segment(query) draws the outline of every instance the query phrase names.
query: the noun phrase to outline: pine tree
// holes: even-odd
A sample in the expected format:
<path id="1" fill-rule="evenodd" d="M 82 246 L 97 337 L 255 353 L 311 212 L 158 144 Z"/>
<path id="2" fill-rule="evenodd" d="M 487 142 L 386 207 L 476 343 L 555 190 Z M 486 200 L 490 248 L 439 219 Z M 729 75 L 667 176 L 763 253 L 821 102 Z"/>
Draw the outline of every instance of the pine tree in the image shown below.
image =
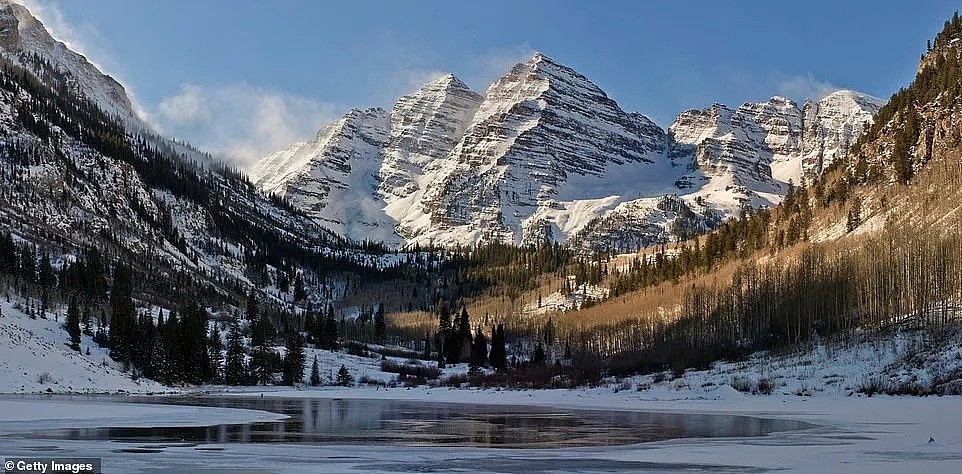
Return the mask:
<path id="1" fill-rule="evenodd" d="M 345 365 L 342 364 L 336 376 L 336 385 L 345 387 L 352 386 L 354 382 L 353 379 Z"/>
<path id="2" fill-rule="evenodd" d="M 470 319 L 465 306 L 462 306 L 460 314 L 458 318 L 457 332 L 456 337 L 458 341 L 458 346 L 459 352 L 458 356 L 459 360 L 466 360 L 470 361 L 472 345 L 472 337 L 470 325 Z"/>
<path id="3" fill-rule="evenodd" d="M 266 314 L 258 317 L 258 306 L 253 293 L 249 296 L 247 313 L 251 326 L 251 348 L 252 352 L 250 366 L 251 373 L 256 383 L 262 385 L 270 384 L 274 372 L 272 362 L 276 356 L 270 344 L 271 334 L 273 330 Z"/>
<path id="4" fill-rule="evenodd" d="M 39 260 L 39 272 L 38 277 L 40 285 L 46 288 L 52 288 L 56 283 L 55 273 L 51 264 L 49 254 L 44 253 Z"/>
<path id="5" fill-rule="evenodd" d="M 501 370 L 505 369 L 507 366 L 506 343 L 503 323 L 498 325 L 492 329 L 492 334 L 491 349 L 489 357 L 489 361 L 492 367 Z"/>
<path id="6" fill-rule="evenodd" d="M 310 381 L 310 386 L 318 386 L 321 384 L 321 380 L 319 370 L 317 357 L 315 354 L 313 361 L 311 370 Z"/>
<path id="7" fill-rule="evenodd" d="M 69 302 L 66 321 L 66 328 L 71 340 L 70 345 L 72 349 L 79 352 L 80 350 L 80 340 L 81 336 L 80 323 L 80 312 L 76 298 L 72 297 Z"/>
<path id="8" fill-rule="evenodd" d="M 307 299 L 307 294 L 303 280 L 300 274 L 297 274 L 294 281 L 294 287 L 293 296 L 295 301 L 303 301 Z"/>
<path id="9" fill-rule="evenodd" d="M 223 343 L 219 332 L 216 326 L 211 328 L 210 333 L 207 339 L 207 347 L 208 361 L 207 365 L 208 371 L 206 375 L 207 380 L 212 383 L 221 383 L 223 380 L 223 357 L 222 353 L 223 349 Z"/>
<path id="10" fill-rule="evenodd" d="M 181 379 L 192 384 L 200 384 L 204 382 L 206 375 L 210 372 L 209 365 L 209 355 L 207 345 L 207 317 L 206 310 L 196 305 L 190 304 L 183 310 L 178 330 L 178 337 L 181 368 Z"/>
<path id="11" fill-rule="evenodd" d="M 302 382 L 306 360 L 300 335 L 298 331 L 294 331 L 287 337 L 286 350 L 283 366 L 283 384 L 292 386 Z"/>
<path id="12" fill-rule="evenodd" d="M 317 343 L 316 334 L 316 324 L 313 312 L 309 310 L 305 312 L 304 329 L 307 334 L 306 341 L 308 343 Z"/>
<path id="13" fill-rule="evenodd" d="M 447 304 L 443 299 L 439 299 L 436 306 L 436 310 L 438 315 L 439 321 L 439 327 L 442 332 L 447 330 L 451 328 L 451 317 L 450 310 Z"/>
<path id="14" fill-rule="evenodd" d="M 338 336 L 339 338 L 337 322 L 335 318 L 333 306 L 329 305 L 328 307 L 324 326 L 326 347 L 333 351 L 338 347 Z"/>
<path id="15" fill-rule="evenodd" d="M 471 360 L 471 366 L 482 367 L 487 365 L 487 339 L 480 326 L 475 330 L 475 336 L 472 343 Z"/>
<path id="16" fill-rule="evenodd" d="M 159 323 L 155 329 L 155 337 L 151 352 L 151 362 L 149 372 L 150 376 L 156 380 L 167 385 L 173 384 L 175 376 L 174 364 L 171 359 L 169 349 L 171 342 L 168 340 L 171 336 L 167 333 L 168 325 Z"/>
<path id="17" fill-rule="evenodd" d="M 127 366 L 131 363 L 132 347 L 134 343 L 135 321 L 135 310 L 132 300 L 132 288 L 131 275 L 126 267 L 118 264 L 114 273 L 114 283 L 110 296 L 112 310 L 111 314 L 108 347 L 109 345 L 111 357 Z"/>
<path id="18" fill-rule="evenodd" d="M 543 366 L 546 362 L 546 354 L 543 345 L 539 342 L 538 342 L 534 351 L 531 358 L 531 364 L 535 366 Z"/>
<path id="19" fill-rule="evenodd" d="M 378 306 L 374 316 L 375 337 L 378 342 L 383 342 L 385 338 L 386 334 L 386 324 L 384 310 L 384 305 L 383 303 Z"/>
<path id="20" fill-rule="evenodd" d="M 227 337 L 227 348 L 225 360 L 224 380 L 227 385 L 243 385 L 247 383 L 249 379 L 245 362 L 245 350 L 243 340 L 243 336 L 240 329 L 239 323 L 235 317 L 231 320 Z"/>

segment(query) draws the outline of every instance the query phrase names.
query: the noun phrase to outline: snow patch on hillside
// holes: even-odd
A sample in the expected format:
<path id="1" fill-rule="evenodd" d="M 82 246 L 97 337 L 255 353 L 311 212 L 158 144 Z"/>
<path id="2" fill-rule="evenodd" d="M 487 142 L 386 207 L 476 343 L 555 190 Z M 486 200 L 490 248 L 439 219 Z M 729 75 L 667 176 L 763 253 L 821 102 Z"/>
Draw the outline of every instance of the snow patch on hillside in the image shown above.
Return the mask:
<path id="1" fill-rule="evenodd" d="M 156 382 L 143 378 L 135 380 L 107 355 L 107 350 L 96 345 L 89 336 L 82 336 L 80 353 L 69 348 L 69 336 L 62 325 L 65 319 L 63 315 L 57 317 L 49 312 L 42 318 L 32 319 L 18 308 L 18 304 L 0 300 L 0 393 L 38 393 L 43 392 L 66 393 L 93 393 L 116 392 L 140 393 L 169 391 L 170 389 Z"/>

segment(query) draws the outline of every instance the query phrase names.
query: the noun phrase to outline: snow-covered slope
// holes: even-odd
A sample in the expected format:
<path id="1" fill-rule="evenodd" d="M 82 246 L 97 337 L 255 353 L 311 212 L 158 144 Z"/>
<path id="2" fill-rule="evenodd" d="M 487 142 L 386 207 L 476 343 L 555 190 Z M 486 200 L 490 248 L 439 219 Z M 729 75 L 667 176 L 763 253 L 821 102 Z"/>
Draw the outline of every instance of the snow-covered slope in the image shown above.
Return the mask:
<path id="1" fill-rule="evenodd" d="M 146 379 L 134 381 L 118 364 L 108 357 L 106 350 L 95 345 L 89 336 L 82 336 L 80 353 L 69 348 L 69 337 L 67 331 L 49 313 L 42 318 L 31 319 L 13 304 L 0 301 L 0 382 L 0 393 L 32 393 L 49 391 L 57 393 L 72 392 L 98 392 L 122 390 L 128 392 L 155 392 L 168 390 L 165 386 Z"/>
<path id="2" fill-rule="evenodd" d="M 40 22 L 25 7 L 10 0 L 0 0 L 0 52 L 14 62 L 35 72 L 39 70 L 34 66 L 33 56 L 37 55 L 45 59 L 56 69 L 67 72 L 71 75 L 70 85 L 78 95 L 82 95 L 98 105 L 104 112 L 119 119 L 128 125 L 134 125 L 141 129 L 148 129 L 136 112 L 133 104 L 122 85 L 113 78 L 103 73 L 82 55 L 70 49 L 63 43 L 53 38 Z"/>
<path id="3" fill-rule="evenodd" d="M 528 61 L 518 65 L 488 88 L 484 99 L 470 126 L 449 156 L 449 169 L 441 170 L 426 192 L 422 205 L 431 214 L 430 227 L 420 231 L 431 240 L 447 244 L 494 240 L 516 243 L 563 239 L 572 231 L 570 203 L 588 199 L 595 200 L 624 193 L 612 185 L 599 187 L 613 169 L 639 177 L 652 173 L 664 147 L 665 133 L 643 116 L 628 114 L 587 78 L 541 54 L 537 54 Z"/>
<path id="4" fill-rule="evenodd" d="M 251 171 L 256 183 L 268 192 L 282 196 L 318 222 L 341 235 L 362 236 L 361 240 L 372 240 L 397 243 L 392 223 L 384 212 L 385 202 L 378 193 L 378 188 L 383 148 L 387 142 L 388 114 L 380 109 L 354 110 L 319 132 L 313 140 L 296 144 L 257 163 Z"/>
<path id="5" fill-rule="evenodd" d="M 841 90 L 832 93 L 816 102 L 808 101 L 804 107 L 804 127 L 802 145 L 802 175 L 805 181 L 810 181 L 836 160 L 845 156 L 864 128 L 872 123 L 872 118 L 886 102 L 864 94 L 848 90 Z"/>
<path id="6" fill-rule="evenodd" d="M 431 184 L 436 174 L 450 167 L 447 157 L 467 128 L 481 104 L 482 98 L 453 75 L 449 74 L 429 83 L 413 94 L 400 98 L 391 111 L 390 140 L 384 152 L 384 158 L 380 173 L 380 192 L 388 204 L 386 213 L 398 222 L 397 231 L 401 236 L 411 237 L 429 225 L 430 216 L 420 203 L 425 191 Z"/>
<path id="7" fill-rule="evenodd" d="M 266 157 L 247 171 L 262 190 L 284 195 L 321 224 L 352 239 L 407 243 L 454 245 L 496 240 L 518 244 L 545 241 L 567 242 L 592 250 L 637 248 L 708 230 L 745 208 L 777 205 L 792 184 L 802 184 L 844 153 L 881 104 L 879 100 L 853 91 L 838 91 L 802 108 L 782 96 L 732 109 L 720 104 L 681 113 L 667 132 L 641 114 L 625 112 L 587 77 L 539 53 L 508 71 L 480 96 L 449 74 L 398 100 L 388 118 L 379 115 L 376 138 L 361 140 L 332 138 L 330 130 L 340 130 L 359 113 L 354 111 L 318 134 L 317 138 Z M 352 189 L 351 202 L 328 189 Z"/>

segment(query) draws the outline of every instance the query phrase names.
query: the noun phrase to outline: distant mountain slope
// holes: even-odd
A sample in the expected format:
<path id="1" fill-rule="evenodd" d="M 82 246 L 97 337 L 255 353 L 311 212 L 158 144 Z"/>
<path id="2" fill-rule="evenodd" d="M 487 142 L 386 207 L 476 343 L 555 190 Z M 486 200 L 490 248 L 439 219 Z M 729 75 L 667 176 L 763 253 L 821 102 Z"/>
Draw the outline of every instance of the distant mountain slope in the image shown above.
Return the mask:
<path id="1" fill-rule="evenodd" d="M 12 232 L 15 241 L 37 246 L 39 252 L 66 259 L 94 247 L 113 262 L 122 262 L 133 267 L 136 274 L 150 274 L 140 289 L 162 299 L 191 295 L 195 300 L 241 294 L 268 287 L 277 275 L 301 269 L 321 270 L 336 265 L 341 271 L 359 267 L 367 255 L 344 247 L 341 240 L 288 203 L 261 195 L 242 174 L 210 162 L 200 165 L 194 159 L 202 153 L 157 135 L 138 119 L 123 88 L 83 58 L 49 36 L 42 24 L 20 5 L 0 1 L 0 236 Z"/>
<path id="2" fill-rule="evenodd" d="M 706 109 L 684 111 L 666 132 L 641 114 L 625 112 L 585 76 L 539 53 L 499 78 L 481 97 L 449 74 L 402 98 L 390 112 L 353 110 L 311 140 L 270 155 L 246 170 L 260 189 L 284 197 L 325 227 L 354 241 L 375 240 L 392 244 L 460 245 L 491 241 L 519 244 L 554 240 L 593 250 L 637 248 L 708 230 L 745 209 L 777 205 L 790 186 L 809 181 L 845 152 L 881 105 L 880 100 L 852 91 L 839 91 L 801 107 L 782 97 L 733 109 L 717 104 Z M 365 127 L 349 126 L 365 116 Z"/>

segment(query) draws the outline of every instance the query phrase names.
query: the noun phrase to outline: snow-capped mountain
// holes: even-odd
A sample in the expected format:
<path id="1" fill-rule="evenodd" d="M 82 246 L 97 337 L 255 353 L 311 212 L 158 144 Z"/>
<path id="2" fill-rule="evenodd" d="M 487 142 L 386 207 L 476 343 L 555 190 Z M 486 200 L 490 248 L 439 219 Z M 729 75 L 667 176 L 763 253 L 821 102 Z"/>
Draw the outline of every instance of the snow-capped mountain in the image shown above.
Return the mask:
<path id="1" fill-rule="evenodd" d="M 569 233 L 560 228 L 570 216 L 553 212 L 569 202 L 606 197 L 587 187 L 575 183 L 605 180 L 606 174 L 616 167 L 645 175 L 660 155 L 665 143 L 665 133 L 641 115 L 629 115 L 585 77 L 539 54 L 528 61 L 518 65 L 489 87 L 470 125 L 445 161 L 446 168 L 436 173 L 420 204 L 430 218 L 430 227 L 420 229 L 420 237 L 448 244 L 490 239 L 518 243 L 557 238 Z M 602 193 L 615 193 L 615 189 L 607 188 Z"/>
<path id="2" fill-rule="evenodd" d="M 0 53 L 16 64 L 23 66 L 29 70 L 36 71 L 36 56 L 41 57 L 56 69 L 70 72 L 71 76 L 68 86 L 74 92 L 96 103 L 107 114 L 115 117 L 129 125 L 136 125 L 140 128 L 147 128 L 136 112 L 133 104 L 122 85 L 113 78 L 103 73 L 82 55 L 70 49 L 63 43 L 53 38 L 43 25 L 31 14 L 27 8 L 10 0 L 0 0 Z"/>
<path id="3" fill-rule="evenodd" d="M 640 247 L 709 229 L 745 208 L 776 205 L 792 184 L 801 184 L 843 154 L 882 102 L 853 91 L 838 91 L 802 108 L 781 96 L 762 103 L 746 103 L 733 110 L 721 104 L 681 113 L 666 132 L 642 114 L 626 112 L 586 77 L 540 53 L 517 65 L 490 86 L 481 97 L 450 74 L 399 100 L 388 116 L 381 111 L 370 139 L 356 140 L 353 132 L 332 141 L 329 135 L 361 112 L 355 110 L 318 134 L 317 138 L 266 157 L 247 171 L 260 189 L 284 196 L 324 226 L 354 240 L 453 245 L 492 241 L 519 243 L 559 241 L 594 249 Z M 331 189 L 351 190 L 348 194 L 331 194 Z"/>
<path id="4" fill-rule="evenodd" d="M 269 173 L 270 179 L 260 183 L 266 191 L 287 197 L 292 204 L 323 225 L 342 235 L 363 235 L 370 240 L 393 242 L 393 223 L 387 220 L 383 210 L 385 203 L 377 193 L 381 154 L 388 138 L 388 114 L 380 109 L 354 110 L 322 130 L 312 140 L 296 144 L 257 163 L 251 173 Z"/>
<path id="5" fill-rule="evenodd" d="M 886 102 L 851 90 L 841 90 L 832 93 L 816 102 L 809 101 L 804 105 L 803 122 L 802 177 L 807 181 L 817 176 L 836 160 L 844 157 L 864 128 L 872 122 L 872 118 Z"/>

